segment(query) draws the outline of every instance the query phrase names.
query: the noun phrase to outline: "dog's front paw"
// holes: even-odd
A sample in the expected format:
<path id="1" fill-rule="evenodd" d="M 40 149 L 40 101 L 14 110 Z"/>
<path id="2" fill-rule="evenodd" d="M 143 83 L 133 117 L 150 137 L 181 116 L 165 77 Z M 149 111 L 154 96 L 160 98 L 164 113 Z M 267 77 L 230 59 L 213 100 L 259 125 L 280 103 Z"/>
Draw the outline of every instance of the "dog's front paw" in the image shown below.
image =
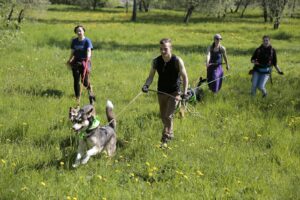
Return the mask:
<path id="1" fill-rule="evenodd" d="M 72 165 L 73 168 L 77 168 L 80 164 L 80 162 L 76 162 L 73 164 Z"/>
<path id="2" fill-rule="evenodd" d="M 81 164 L 87 164 L 87 163 L 89 159 L 89 157 L 87 155 L 83 160 L 82 158 Z"/>

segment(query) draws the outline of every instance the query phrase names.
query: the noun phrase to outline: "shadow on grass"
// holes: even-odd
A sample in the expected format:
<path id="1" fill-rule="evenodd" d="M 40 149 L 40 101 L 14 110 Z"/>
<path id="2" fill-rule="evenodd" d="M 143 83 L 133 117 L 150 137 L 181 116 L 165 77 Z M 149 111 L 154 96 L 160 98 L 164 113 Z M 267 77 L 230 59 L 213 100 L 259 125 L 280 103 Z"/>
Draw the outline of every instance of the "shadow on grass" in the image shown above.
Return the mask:
<path id="1" fill-rule="evenodd" d="M 159 55 L 159 46 L 155 40 L 154 43 L 140 44 L 123 44 L 119 42 L 115 41 L 108 41 L 110 42 L 102 41 L 95 41 L 94 43 L 93 41 L 94 49 L 94 50 L 121 51 L 127 52 L 129 51 L 133 52 L 156 51 L 157 51 Z M 184 45 L 178 45 L 174 44 L 174 48 L 173 46 L 174 51 L 181 53 L 179 54 L 200 53 L 206 53 L 207 51 L 208 46 L 202 44 Z M 61 40 L 54 38 L 50 38 L 47 43 L 43 44 L 39 44 L 39 46 L 47 45 L 48 46 L 54 46 L 63 49 L 69 49 L 70 44 L 70 40 Z M 227 48 L 227 53 L 230 57 L 230 55 L 235 55 L 240 56 L 249 55 L 249 60 L 253 53 L 255 49 L 256 48 L 242 49 L 237 47 L 235 48 Z M 281 52 L 285 52 L 290 53 L 300 52 L 300 50 L 288 48 L 284 48 L 286 49 L 280 49 Z M 287 40 L 291 39 L 287 36 Z M 260 46 L 258 42 L 257 47 Z"/>
<path id="2" fill-rule="evenodd" d="M 127 17 L 125 19 L 121 16 L 116 15 L 111 17 L 111 15 L 106 19 L 94 19 L 76 20 L 54 19 L 42 19 L 28 18 L 28 20 L 33 21 L 37 21 L 42 23 L 51 24 L 62 23 L 60 24 L 79 23 L 137 23 L 162 25 L 167 24 L 180 24 L 184 25 L 184 21 L 185 11 L 180 12 L 168 11 L 160 11 L 154 10 L 146 13 L 144 12 L 137 12 L 137 22 L 130 22 L 131 17 L 131 13 L 126 13 Z M 190 18 L 190 23 L 220 23 L 224 22 L 243 23 L 256 23 L 254 24 L 264 23 L 262 16 L 258 15 L 246 15 L 242 18 L 236 13 L 232 14 L 228 13 L 226 17 L 219 17 L 207 15 L 195 15 Z M 79 13 L 101 13 L 118 14 L 125 13 L 125 8 L 113 8 L 109 9 L 107 8 L 103 9 L 89 10 L 83 9 L 79 7 L 64 7 L 62 8 L 49 8 L 48 11 L 61 12 L 74 12 L 74 14 Z"/>
<path id="3" fill-rule="evenodd" d="M 71 7 L 55 8 L 48 8 L 48 11 L 63 12 L 71 12 L 69 11 L 78 12 L 82 12 L 86 13 L 89 12 L 89 13 L 93 12 L 108 13 L 123 13 L 125 12 L 125 8 L 112 8 L 110 9 L 106 8 L 104 9 L 98 8 L 95 10 L 88 9 L 84 9 L 79 7 L 73 6 L 75 7 Z"/>
<path id="4" fill-rule="evenodd" d="M 36 165 L 36 169 L 39 169 L 39 167 L 50 166 L 54 166 L 58 169 L 70 170 L 74 170 L 74 168 L 72 166 L 76 158 L 77 151 L 78 145 L 78 139 L 77 135 L 71 135 L 73 136 L 69 136 L 61 140 L 60 145 L 60 149 L 62 156 L 59 160 L 53 161 L 52 161 L 49 163 L 40 164 Z M 118 139 L 117 141 L 117 151 L 119 151 L 118 149 L 121 149 L 126 147 L 127 141 L 122 140 Z M 94 157 L 97 158 L 101 159 L 102 153 L 101 153 L 97 155 Z"/>
<path id="5" fill-rule="evenodd" d="M 45 97 L 58 98 L 62 98 L 64 94 L 64 92 L 60 90 L 54 89 L 49 89 L 43 90 L 37 87 L 38 88 L 34 88 L 32 87 L 28 89 L 24 88 L 23 88 L 20 86 L 13 88 L 6 88 L 4 89 L 4 93 L 9 94 L 16 94 L 27 95 L 36 96 Z"/>
<path id="6" fill-rule="evenodd" d="M 123 44 L 113 41 L 109 42 L 101 41 L 95 41 L 97 42 L 93 42 L 94 47 L 94 51 L 95 50 L 101 49 L 99 50 L 117 51 L 115 50 L 127 52 L 129 51 L 134 52 L 153 51 L 157 51 L 159 55 L 159 45 L 155 43 L 151 44 Z M 207 49 L 207 46 L 195 44 L 196 45 L 177 45 L 175 44 L 173 48 L 174 50 L 175 51 L 186 54 L 191 53 L 206 53 Z M 69 47 L 70 41 L 66 40 L 59 40 L 54 38 L 50 38 L 46 44 L 46 45 L 50 46 L 54 46 L 63 49 L 69 49 Z M 249 55 L 255 50 L 253 49 L 243 50 L 241 49 L 232 49 L 228 52 L 237 55 Z"/>

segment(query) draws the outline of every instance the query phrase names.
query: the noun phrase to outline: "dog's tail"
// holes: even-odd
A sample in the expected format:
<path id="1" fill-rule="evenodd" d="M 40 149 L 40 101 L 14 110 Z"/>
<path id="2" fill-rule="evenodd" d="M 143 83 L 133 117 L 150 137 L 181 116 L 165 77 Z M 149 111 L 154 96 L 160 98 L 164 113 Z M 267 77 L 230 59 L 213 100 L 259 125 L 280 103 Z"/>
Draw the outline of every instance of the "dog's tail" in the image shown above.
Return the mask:
<path id="1" fill-rule="evenodd" d="M 106 108 L 106 112 L 108 123 L 109 121 L 109 126 L 111 126 L 114 130 L 116 127 L 116 121 L 113 111 L 114 106 L 113 105 L 111 101 L 109 100 L 107 100 Z"/>

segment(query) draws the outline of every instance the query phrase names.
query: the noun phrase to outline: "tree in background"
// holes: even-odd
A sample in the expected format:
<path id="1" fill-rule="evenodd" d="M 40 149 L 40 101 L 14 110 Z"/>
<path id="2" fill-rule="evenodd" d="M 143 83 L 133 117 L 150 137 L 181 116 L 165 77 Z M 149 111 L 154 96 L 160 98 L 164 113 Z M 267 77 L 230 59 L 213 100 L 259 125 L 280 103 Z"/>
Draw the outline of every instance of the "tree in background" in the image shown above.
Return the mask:
<path id="1" fill-rule="evenodd" d="M 190 0 L 186 2 L 186 6 L 187 8 L 186 13 L 184 19 L 184 23 L 188 23 L 191 17 L 193 12 L 195 9 L 196 8 L 200 5 L 201 1 L 199 0 Z"/>
<path id="2" fill-rule="evenodd" d="M 245 10 L 246 12 L 247 7 L 253 3 L 254 3 L 254 0 L 242 0 L 242 3 L 241 4 L 243 7 L 240 17 L 243 18 L 244 16 Z"/>
<path id="3" fill-rule="evenodd" d="M 133 8 L 131 21 L 135 22 L 137 19 L 137 0 L 133 0 Z"/>
<path id="4" fill-rule="evenodd" d="M 188 23 L 191 16 L 194 10 L 197 10 L 203 13 L 207 13 L 206 14 L 215 16 L 219 18 L 227 16 L 226 15 L 226 13 L 228 9 L 232 9 L 233 6 L 236 1 L 232 0 L 186 0 L 185 3 L 186 10 L 186 14 L 184 20 L 185 23 Z M 177 0 L 173 0 L 171 1 L 175 1 Z"/>
<path id="5" fill-rule="evenodd" d="M 0 4 L 1 12 L 0 11 L 1 23 L 3 27 L 4 23 L 7 28 L 15 28 L 19 29 L 21 23 L 25 16 L 25 14 L 27 10 L 32 8 L 41 9 L 45 9 L 48 4 L 49 4 L 48 0 L 0 0 Z"/>
<path id="6" fill-rule="evenodd" d="M 110 1 L 108 0 L 76 0 L 71 4 L 77 5 L 84 9 L 91 9 L 96 10 L 97 7 L 106 7 L 106 4 Z"/>
<path id="7" fill-rule="evenodd" d="M 296 8 L 299 7 L 300 0 L 290 0 L 288 3 L 289 16 L 293 18 L 294 17 L 295 17 Z"/>
<path id="8" fill-rule="evenodd" d="M 274 21 L 274 29 L 279 29 L 280 19 L 286 6 L 288 2 L 288 0 L 273 0 L 268 4 L 270 12 L 270 17 L 271 21 Z"/>

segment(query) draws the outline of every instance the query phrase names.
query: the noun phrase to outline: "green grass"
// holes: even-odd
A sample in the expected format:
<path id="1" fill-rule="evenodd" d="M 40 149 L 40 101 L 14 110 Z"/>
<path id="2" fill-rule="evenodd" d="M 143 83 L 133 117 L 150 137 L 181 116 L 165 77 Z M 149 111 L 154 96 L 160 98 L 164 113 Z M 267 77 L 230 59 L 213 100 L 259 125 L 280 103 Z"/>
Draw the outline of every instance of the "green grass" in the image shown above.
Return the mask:
<path id="1" fill-rule="evenodd" d="M 137 23 L 129 22 L 131 16 L 120 9 L 104 9 L 93 13 L 62 6 L 53 6 L 46 12 L 31 11 L 20 31 L 13 34 L 5 33 L 1 40 L 0 99 L 0 199 L 214 199 L 300 199 L 300 135 L 300 93 L 299 86 L 300 48 L 299 19 L 283 19 L 280 30 L 274 31 L 271 24 L 264 24 L 256 11 L 241 19 L 234 15 L 218 20 L 195 13 L 189 25 L 182 24 L 183 12 L 153 10 L 149 14 L 139 13 Z M 132 104 L 127 107 L 125 112 L 118 115 L 139 92 L 148 74 L 151 60 L 159 54 L 158 41 L 165 36 L 173 39 L 174 53 L 184 59 L 191 86 L 195 86 L 198 78 L 206 75 L 204 64 L 206 47 L 212 42 L 212 36 L 216 33 L 221 33 L 224 39 L 223 44 L 227 49 L 230 63 L 232 68 L 224 82 L 222 90 L 214 97 L 204 85 L 205 96 L 202 102 L 190 107 L 195 113 L 189 113 L 182 119 L 177 116 L 175 120 L 175 139 L 170 144 L 168 149 L 159 149 L 162 125 L 158 113 L 157 96 L 153 93 L 143 94 Z M 118 143 L 117 154 L 112 158 L 107 158 L 104 153 L 91 159 L 87 165 L 74 169 L 70 168 L 76 153 L 76 137 L 70 129 L 71 125 L 68 119 L 68 108 L 74 105 L 71 71 L 66 68 L 65 63 L 70 53 L 70 41 L 73 36 L 73 27 L 79 23 L 84 24 L 87 30 L 86 36 L 92 39 L 95 48 L 93 52 L 93 68 L 91 80 L 97 97 L 96 108 L 102 123 L 106 124 L 104 111 L 106 99 L 112 100 L 115 106 L 115 112 L 118 116 Z M 261 37 L 266 34 L 271 36 L 273 46 L 277 49 L 279 64 L 286 75 L 282 76 L 273 73 L 273 85 L 268 83 L 269 96 L 265 99 L 261 98 L 259 92 L 256 98 L 250 98 L 249 93 L 251 84 L 248 72 L 251 67 L 250 58 L 253 51 L 261 42 Z M 83 104 L 88 103 L 86 91 L 84 91 Z M 156 80 L 151 87 L 156 89 Z"/>

